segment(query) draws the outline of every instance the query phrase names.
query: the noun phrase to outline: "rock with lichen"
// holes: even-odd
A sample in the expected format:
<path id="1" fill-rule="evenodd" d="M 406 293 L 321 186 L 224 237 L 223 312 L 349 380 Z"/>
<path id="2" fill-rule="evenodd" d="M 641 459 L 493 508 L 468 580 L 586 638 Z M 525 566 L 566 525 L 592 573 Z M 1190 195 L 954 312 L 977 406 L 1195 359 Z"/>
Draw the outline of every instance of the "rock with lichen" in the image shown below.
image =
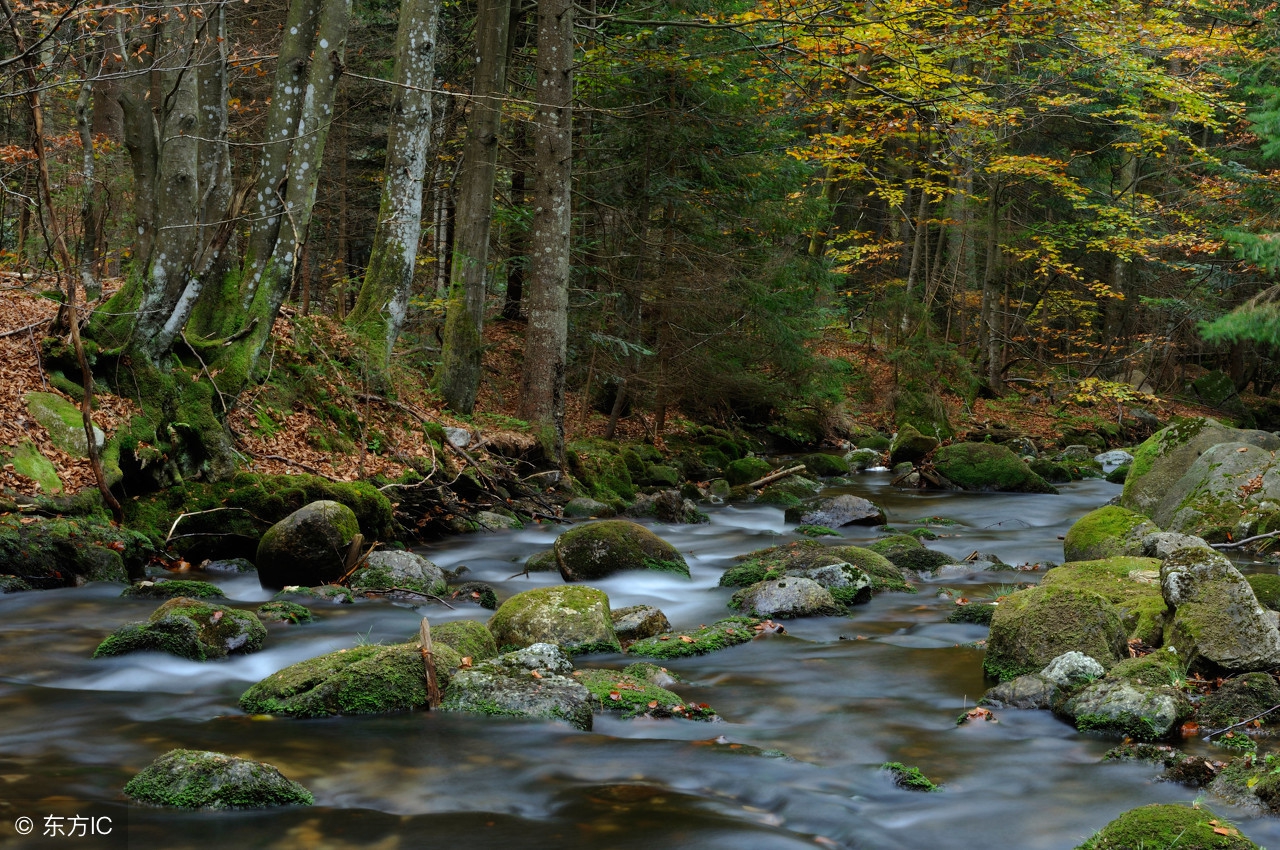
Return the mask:
<path id="1" fill-rule="evenodd" d="M 156 806 L 193 810 L 253 809 L 313 804 L 313 795 L 299 784 L 286 778 L 272 765 L 208 751 L 175 749 L 159 757 L 125 785 L 123 793 L 132 800 Z"/>

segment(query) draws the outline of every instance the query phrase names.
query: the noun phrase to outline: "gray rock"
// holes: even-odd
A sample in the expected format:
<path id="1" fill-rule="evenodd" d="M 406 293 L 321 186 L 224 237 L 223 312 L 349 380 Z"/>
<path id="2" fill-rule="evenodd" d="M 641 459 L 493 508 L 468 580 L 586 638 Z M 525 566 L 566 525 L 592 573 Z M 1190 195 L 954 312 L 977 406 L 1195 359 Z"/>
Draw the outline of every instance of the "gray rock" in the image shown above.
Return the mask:
<path id="1" fill-rule="evenodd" d="M 565 504 L 563 511 L 564 517 L 577 518 L 611 518 L 616 514 L 615 510 L 609 505 L 587 497 L 577 497 Z"/>
<path id="2" fill-rule="evenodd" d="M 1116 449 L 1101 453 L 1094 456 L 1093 460 L 1105 466 L 1114 467 L 1133 462 L 1133 456 L 1128 452 L 1120 449 Z"/>
<path id="3" fill-rule="evenodd" d="M 1087 686 L 1063 705 L 1061 711 L 1073 720 L 1080 731 L 1096 730 L 1126 735 L 1136 740 L 1158 740 L 1170 734 L 1193 710 L 1186 698 L 1176 689 L 1166 686 L 1142 686 L 1132 681 L 1103 679 Z"/>
<path id="4" fill-rule="evenodd" d="M 611 614 L 615 632 L 620 641 L 635 641 L 670 631 L 671 625 L 664 613 L 654 606 L 636 605 L 613 610 Z"/>
<path id="5" fill-rule="evenodd" d="M 1166 530 L 1196 534 L 1215 541 L 1225 540 L 1229 535 L 1238 538 L 1252 535 L 1261 523 L 1269 526 L 1280 513 L 1280 463 L 1273 456 L 1272 452 L 1244 442 L 1228 442 L 1214 445 L 1203 452 L 1163 496 L 1151 514 L 1154 521 Z"/>
<path id="6" fill-rule="evenodd" d="M 815 503 L 789 508 L 785 512 L 785 521 L 808 525 L 818 525 L 834 528 L 855 524 L 866 525 L 883 525 L 885 521 L 884 511 L 870 501 L 860 497 L 849 495 L 840 495 L 835 497 L 820 500 Z"/>
<path id="7" fill-rule="evenodd" d="M 213 752 L 177 749 L 169 752 L 157 759 L 127 783 L 123 790 L 126 797 L 148 804 L 185 809 L 226 810 L 314 804 L 313 796 L 304 787 L 286 778 L 272 765 Z"/>
<path id="8" fill-rule="evenodd" d="M 587 688 L 571 678 L 572 664 L 568 657 L 557 645 L 542 643 L 496 657 L 455 674 L 443 696 L 441 709 L 451 711 L 461 711 L 496 716 L 557 720 L 583 730 L 590 730 L 592 726 L 591 695 Z"/>
<path id="9" fill-rule="evenodd" d="M 1179 549 L 1186 548 L 1209 548 L 1207 542 L 1200 537 L 1172 532 L 1159 532 L 1146 535 L 1141 539 L 1142 555 L 1163 560 Z"/>
<path id="10" fill-rule="evenodd" d="M 848 605 L 865 603 L 871 599 L 873 582 L 869 574 L 863 570 L 845 561 L 822 566 L 808 567 L 790 567 L 784 572 L 788 576 L 812 580 L 830 591 L 838 603 Z"/>
<path id="11" fill-rule="evenodd" d="M 839 613 L 839 607 L 830 591 L 811 579 L 788 576 L 780 579 L 762 581 L 736 592 L 731 599 L 730 607 L 755 616 L 784 618 L 834 614 Z"/>
<path id="12" fill-rule="evenodd" d="M 570 528 L 556 539 L 554 549 L 561 574 L 566 581 L 583 581 L 605 577 L 621 571 L 636 570 L 655 570 L 689 576 L 689 570 L 686 561 L 675 548 L 647 528 L 625 520 L 603 520 Z"/>
<path id="13" fill-rule="evenodd" d="M 1004 445 L 1020 457 L 1027 458 L 1036 458 L 1040 455 L 1034 443 L 1030 438 L 1024 437 L 1014 437 L 1004 442 Z"/>
<path id="14" fill-rule="evenodd" d="M 337 581 L 346 571 L 346 556 L 352 540 L 360 530 L 354 512 L 348 507 L 335 501 L 322 500 L 308 504 L 269 528 L 260 540 L 255 560 L 260 583 L 265 588 L 278 589 L 288 586 L 316 586 Z"/>
<path id="15" fill-rule="evenodd" d="M 444 430 L 446 437 L 450 444 L 458 448 L 465 448 L 470 444 L 472 437 L 470 432 L 465 429 L 453 427 L 446 427 Z"/>
<path id="16" fill-rule="evenodd" d="M 221 574 L 234 574 L 252 572 L 256 569 L 252 562 L 243 558 L 208 560 L 200 564 L 200 569 L 206 572 Z"/>
<path id="17" fill-rule="evenodd" d="M 369 555 L 364 565 L 353 573 L 349 581 L 350 587 L 358 594 L 378 595 L 396 588 L 439 596 L 448 591 L 443 571 L 431 561 L 413 552 L 401 550 L 379 550 Z"/>
<path id="18" fill-rule="evenodd" d="M 1087 446 L 1081 445 L 1070 445 L 1065 448 L 1055 456 L 1054 460 L 1087 460 L 1092 458 L 1095 452 Z"/>
<path id="19" fill-rule="evenodd" d="M 1023 675 L 1002 683 L 988 690 L 980 703 L 996 708 L 1033 709 L 1049 709 L 1057 698 L 1059 685 L 1037 673 Z"/>
<path id="20" fill-rule="evenodd" d="M 852 470 L 861 471 L 881 465 L 883 453 L 872 448 L 864 448 L 851 451 L 845 455 L 845 459 Z"/>
<path id="21" fill-rule="evenodd" d="M 574 654 L 597 651 L 621 651 L 613 624 L 608 598 L 604 592 L 590 587 L 562 585 L 524 591 L 506 600 L 489 620 L 488 626 L 498 646 L 524 647 L 541 643 L 555 644 Z"/>
<path id="22" fill-rule="evenodd" d="M 1064 688 L 1076 687 L 1100 678 L 1105 674 L 1105 670 L 1101 664 L 1089 656 L 1077 651 L 1072 651 L 1063 654 L 1054 659 L 1038 674 Z"/>

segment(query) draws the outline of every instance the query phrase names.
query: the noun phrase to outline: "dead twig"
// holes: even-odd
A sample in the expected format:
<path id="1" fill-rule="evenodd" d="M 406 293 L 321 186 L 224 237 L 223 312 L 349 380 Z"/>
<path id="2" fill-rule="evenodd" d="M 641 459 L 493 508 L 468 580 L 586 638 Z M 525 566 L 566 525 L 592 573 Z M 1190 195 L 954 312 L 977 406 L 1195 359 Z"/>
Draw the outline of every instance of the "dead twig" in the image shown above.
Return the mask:
<path id="1" fill-rule="evenodd" d="M 441 603 L 452 610 L 457 610 L 444 599 L 433 594 L 402 587 L 390 587 L 392 588 L 362 589 L 361 593 L 365 595 L 388 595 L 397 593 L 429 599 L 433 601 Z"/>
<path id="2" fill-rule="evenodd" d="M 803 464 L 786 469 L 774 472 L 748 484 L 748 488 L 753 489 L 759 488 L 794 474 L 804 472 L 807 467 Z"/>
<path id="3" fill-rule="evenodd" d="M 1210 544 L 1213 549 L 1229 549 L 1238 548 L 1259 540 L 1270 539 L 1280 537 L 1280 530 L 1274 531 L 1249 537 L 1238 541 Z"/>
<path id="4" fill-rule="evenodd" d="M 433 658 L 433 644 L 430 632 L 430 627 L 427 618 L 423 618 L 420 624 L 420 648 L 423 659 L 427 684 L 427 703 L 428 709 L 435 708 L 440 703 L 440 695 Z"/>
<path id="5" fill-rule="evenodd" d="M 34 329 L 49 323 L 48 319 L 41 320 L 19 328 L 4 332 L 0 332 L 0 338 L 5 338 L 22 334 L 31 334 Z"/>
<path id="6" fill-rule="evenodd" d="M 1233 729 L 1247 724 L 1275 711 L 1280 708 L 1280 704 L 1273 706 L 1254 716 L 1227 727 L 1207 733 L 1203 739 L 1205 742 L 1209 742 L 1211 738 Z"/>
<path id="7" fill-rule="evenodd" d="M 179 523 L 185 518 L 205 514 L 224 511 L 240 511 L 247 514 L 256 521 L 268 526 L 273 524 L 256 516 L 246 509 L 237 507 L 221 507 L 216 508 L 192 512 L 181 513 L 173 522 L 164 542 L 166 546 L 170 542 Z M 182 537 L 192 536 L 196 536 L 188 534 Z"/>

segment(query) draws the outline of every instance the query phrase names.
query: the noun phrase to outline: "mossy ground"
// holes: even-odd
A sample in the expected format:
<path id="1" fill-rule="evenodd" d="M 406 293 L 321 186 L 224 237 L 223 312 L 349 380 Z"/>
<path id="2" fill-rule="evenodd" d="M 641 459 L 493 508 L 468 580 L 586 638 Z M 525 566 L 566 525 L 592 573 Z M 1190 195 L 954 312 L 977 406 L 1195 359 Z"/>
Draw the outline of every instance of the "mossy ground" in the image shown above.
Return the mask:
<path id="1" fill-rule="evenodd" d="M 705 704 L 688 703 L 678 695 L 638 677 L 605 669 L 581 669 L 574 672 L 573 677 L 590 690 L 597 709 L 621 713 L 625 719 L 643 716 L 661 718 L 675 717 L 694 720 L 710 720 L 716 717 L 715 711 Z"/>
<path id="2" fill-rule="evenodd" d="M 701 655 L 750 641 L 756 636 L 755 628 L 761 621 L 755 618 L 743 617 L 729 617 L 698 629 L 674 632 L 634 642 L 628 647 L 627 654 L 645 657 L 665 659 Z"/>

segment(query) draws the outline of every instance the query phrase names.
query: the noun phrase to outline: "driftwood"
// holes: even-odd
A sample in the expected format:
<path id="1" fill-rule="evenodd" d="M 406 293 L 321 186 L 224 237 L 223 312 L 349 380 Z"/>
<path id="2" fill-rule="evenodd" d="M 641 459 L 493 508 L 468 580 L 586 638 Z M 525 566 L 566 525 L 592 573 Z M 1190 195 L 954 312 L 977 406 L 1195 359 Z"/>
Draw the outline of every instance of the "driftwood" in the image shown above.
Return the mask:
<path id="1" fill-rule="evenodd" d="M 1270 539 L 1280 537 L 1280 530 L 1253 536 L 1237 541 L 1223 543 L 1209 544 L 1213 549 L 1229 549 L 1238 548 L 1259 540 Z"/>
<path id="2" fill-rule="evenodd" d="M 440 704 L 440 696 L 433 656 L 433 645 L 428 619 L 423 617 L 420 624 L 420 649 L 424 663 L 427 686 L 427 705 L 429 709 L 434 708 Z"/>
<path id="3" fill-rule="evenodd" d="M 1217 730 L 1212 731 L 1206 734 L 1203 740 L 1207 742 L 1213 737 L 1221 734 L 1233 729 L 1250 723 L 1268 714 L 1280 709 L 1280 705 L 1275 705 L 1262 712 L 1230 726 Z"/>
<path id="4" fill-rule="evenodd" d="M 803 463 L 790 468 L 774 472 L 748 484 L 748 488 L 753 489 L 765 486 L 794 474 L 803 472 L 807 469 Z"/>

